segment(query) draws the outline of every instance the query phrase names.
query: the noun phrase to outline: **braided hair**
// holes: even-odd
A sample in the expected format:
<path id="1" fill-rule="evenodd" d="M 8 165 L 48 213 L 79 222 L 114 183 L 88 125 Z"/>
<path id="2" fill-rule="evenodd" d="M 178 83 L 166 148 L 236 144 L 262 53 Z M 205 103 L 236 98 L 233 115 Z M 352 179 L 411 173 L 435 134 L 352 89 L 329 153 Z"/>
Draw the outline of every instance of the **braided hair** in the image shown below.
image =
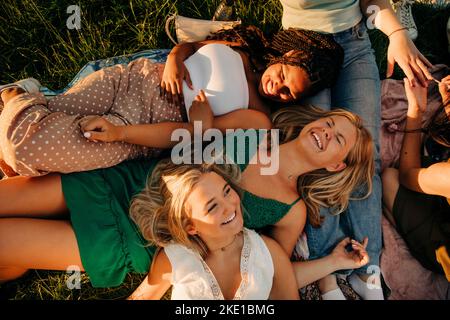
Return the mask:
<path id="1" fill-rule="evenodd" d="M 265 56 L 269 61 L 268 66 L 279 63 L 300 67 L 305 70 L 309 77 L 311 83 L 311 87 L 308 93 L 312 95 L 325 88 L 330 87 L 336 82 L 344 57 L 344 52 L 342 48 L 334 39 L 332 35 L 319 33 L 314 31 L 290 28 L 286 30 L 282 30 L 275 34 L 271 41 L 270 48 L 270 52 Z M 289 55 L 285 55 L 292 50 L 295 50 Z"/>
<path id="2" fill-rule="evenodd" d="M 332 86 L 337 79 L 344 57 L 344 52 L 342 48 L 334 39 L 332 35 L 324 34 L 309 30 L 291 28 L 277 32 L 271 39 L 268 39 L 261 30 L 254 26 L 247 26 L 241 24 L 231 29 L 225 30 L 220 30 L 207 38 L 208 39 L 222 40 L 240 43 L 240 48 L 249 54 L 251 62 L 256 70 L 261 71 L 273 64 L 280 63 L 294 66 L 302 68 L 308 75 L 311 85 L 308 93 L 312 95 L 325 88 Z"/>

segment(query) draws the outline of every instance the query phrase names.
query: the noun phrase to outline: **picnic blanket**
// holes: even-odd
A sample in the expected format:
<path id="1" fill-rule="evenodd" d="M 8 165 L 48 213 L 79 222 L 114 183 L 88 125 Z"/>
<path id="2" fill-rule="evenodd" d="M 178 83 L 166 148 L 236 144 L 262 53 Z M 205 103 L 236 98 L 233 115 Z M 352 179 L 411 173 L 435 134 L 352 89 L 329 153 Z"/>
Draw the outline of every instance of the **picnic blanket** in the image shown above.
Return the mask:
<path id="1" fill-rule="evenodd" d="M 69 89 L 73 86 L 79 81 L 88 75 L 103 68 L 112 66 L 117 64 L 121 64 L 126 65 L 132 61 L 141 58 L 147 58 L 155 62 L 165 62 L 170 49 L 150 49 L 135 53 L 103 59 L 87 62 L 65 88 L 57 90 L 53 90 L 46 87 L 41 87 L 40 91 L 49 99 L 59 94 L 63 93 Z"/>
<path id="2" fill-rule="evenodd" d="M 384 217 L 382 222 L 384 247 L 381 257 L 381 268 L 384 279 L 391 292 L 388 299 L 449 299 L 449 285 L 445 278 L 424 268 L 411 255 L 405 243 L 395 229 Z M 381 151 L 382 169 L 389 167 L 395 167 L 398 163 L 404 128 L 406 121 L 407 102 L 402 80 L 387 79 L 382 81 L 382 108 Z M 157 62 L 165 62 L 170 49 L 152 49 L 136 53 L 88 62 L 77 74 L 67 86 L 60 90 L 52 90 L 42 86 L 41 91 L 49 99 L 66 91 L 81 79 L 98 70 L 117 64 L 127 64 L 136 59 L 144 57 Z M 435 83 L 431 83 L 428 94 L 428 111 L 424 117 L 424 122 L 428 120 L 430 115 L 441 105 L 441 99 Z M 440 79 L 445 75 L 450 73 L 450 69 L 444 65 L 436 65 L 432 72 L 433 76 Z M 339 284 L 348 299 L 359 299 L 350 286 L 341 279 Z M 315 294 L 308 293 L 301 295 L 307 299 L 320 299 L 320 295 L 317 291 Z M 315 283 L 305 288 L 314 291 Z"/>

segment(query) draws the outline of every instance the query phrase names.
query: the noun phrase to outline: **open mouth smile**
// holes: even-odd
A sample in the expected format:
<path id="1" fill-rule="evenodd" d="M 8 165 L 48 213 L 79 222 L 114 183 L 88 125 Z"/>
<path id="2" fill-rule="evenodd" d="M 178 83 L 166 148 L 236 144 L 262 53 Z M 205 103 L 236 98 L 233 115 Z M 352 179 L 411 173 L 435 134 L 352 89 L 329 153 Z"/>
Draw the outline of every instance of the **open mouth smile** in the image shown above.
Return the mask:
<path id="1" fill-rule="evenodd" d="M 323 150 L 323 144 L 320 138 L 316 133 L 312 132 L 311 134 L 314 139 L 315 142 L 317 146 L 320 150 Z"/>
<path id="2" fill-rule="evenodd" d="M 228 224 L 234 220 L 236 216 L 236 212 L 234 212 L 230 218 L 221 224 L 224 225 Z"/>

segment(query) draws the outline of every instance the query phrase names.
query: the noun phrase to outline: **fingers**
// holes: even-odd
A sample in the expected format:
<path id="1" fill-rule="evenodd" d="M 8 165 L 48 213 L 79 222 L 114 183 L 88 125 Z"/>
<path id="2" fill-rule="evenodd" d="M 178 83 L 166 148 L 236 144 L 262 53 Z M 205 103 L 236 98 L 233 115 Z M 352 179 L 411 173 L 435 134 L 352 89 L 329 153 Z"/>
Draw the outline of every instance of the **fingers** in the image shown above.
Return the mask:
<path id="1" fill-rule="evenodd" d="M 170 104 L 174 104 L 178 106 L 182 106 L 184 102 L 184 98 L 182 94 L 182 83 L 178 81 L 172 84 L 165 82 L 161 82 L 160 87 L 160 97 L 162 97 Z"/>
<path id="2" fill-rule="evenodd" d="M 353 250 L 355 255 L 359 260 L 359 265 L 361 266 L 367 264 L 369 261 L 369 257 L 367 251 L 365 250 L 367 246 L 368 242 L 368 238 L 366 237 L 361 244 L 359 242 L 355 240 L 351 240 Z"/>
<path id="3" fill-rule="evenodd" d="M 449 75 L 445 77 L 440 81 L 443 82 L 450 82 L 450 75 Z"/>
<path id="4" fill-rule="evenodd" d="M 418 66 L 419 66 L 422 72 L 428 81 L 429 80 L 433 80 L 433 78 L 429 70 L 428 71 L 429 66 L 425 63 L 424 63 L 422 59 L 418 58 L 416 61 Z"/>
<path id="5" fill-rule="evenodd" d="M 395 62 L 394 57 L 390 54 L 388 53 L 387 61 L 387 65 L 386 76 L 388 78 L 392 76 L 394 69 Z"/>
<path id="6" fill-rule="evenodd" d="M 422 62 L 428 67 L 426 68 L 433 68 L 433 64 L 424 56 L 420 53 L 419 54 L 419 58 L 421 61 Z"/>
<path id="7" fill-rule="evenodd" d="M 406 78 L 403 78 L 405 90 L 407 92 L 412 90 L 411 84 L 408 78 L 404 77 Z"/>
<path id="8" fill-rule="evenodd" d="M 417 61 L 411 61 L 410 65 L 411 69 L 415 75 L 415 77 L 419 82 L 421 86 L 426 87 L 428 86 L 428 82 L 426 78 L 424 77 L 426 77 L 421 68 L 416 62 Z M 428 71 L 424 65 L 425 70 L 428 72 Z"/>
<path id="9" fill-rule="evenodd" d="M 191 80 L 189 72 L 186 69 L 185 76 L 185 80 L 188 87 L 192 90 L 194 89 L 193 87 L 192 80 Z"/>
<path id="10" fill-rule="evenodd" d="M 198 95 L 194 98 L 194 101 L 205 102 L 207 99 L 205 94 L 203 90 L 200 90 Z"/>
<path id="11" fill-rule="evenodd" d="M 351 239 L 348 237 L 340 241 L 336 247 L 341 247 L 345 248 L 347 245 L 351 243 Z"/>
<path id="12" fill-rule="evenodd" d="M 95 142 L 100 141 L 106 141 L 106 133 L 104 132 L 90 131 L 84 133 L 84 137 L 87 138 L 87 139 Z"/>
<path id="13" fill-rule="evenodd" d="M 402 62 L 403 63 L 398 63 L 401 69 L 402 69 L 406 76 L 412 88 L 413 87 L 417 84 L 416 83 L 415 76 L 409 64 L 407 62 L 406 64 Z"/>
<path id="14" fill-rule="evenodd" d="M 105 119 L 101 118 L 102 117 L 99 117 L 83 122 L 80 123 L 81 129 L 84 132 L 88 131 L 92 131 L 100 129 L 102 129 L 105 123 Z"/>

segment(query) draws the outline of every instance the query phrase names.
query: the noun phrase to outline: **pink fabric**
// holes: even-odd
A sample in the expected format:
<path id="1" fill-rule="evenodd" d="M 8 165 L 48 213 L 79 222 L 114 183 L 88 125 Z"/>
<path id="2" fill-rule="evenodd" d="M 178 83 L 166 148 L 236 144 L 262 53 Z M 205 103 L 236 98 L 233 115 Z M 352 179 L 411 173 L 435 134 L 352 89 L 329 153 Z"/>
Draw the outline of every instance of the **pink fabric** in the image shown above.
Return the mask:
<path id="1" fill-rule="evenodd" d="M 398 163 L 401 146 L 403 138 L 403 132 L 399 131 L 404 129 L 406 123 L 407 101 L 402 80 L 387 79 L 382 81 L 381 93 L 382 117 L 382 121 L 380 142 L 382 166 L 382 170 L 388 167 L 397 167 Z M 424 125 L 435 110 L 442 106 L 442 101 L 436 82 L 431 82 L 428 91 L 428 108 L 423 120 Z M 450 73 L 450 69 L 445 65 L 437 65 L 431 70 L 433 77 L 439 80 Z"/>
<path id="2" fill-rule="evenodd" d="M 424 268 L 416 259 L 412 257 L 404 241 L 392 225 L 383 216 L 382 221 L 382 225 L 384 248 L 381 255 L 380 264 L 384 280 L 391 290 L 388 300 L 443 300 L 448 299 L 448 290 L 450 290 L 449 283 L 444 276 L 430 271 Z"/>

